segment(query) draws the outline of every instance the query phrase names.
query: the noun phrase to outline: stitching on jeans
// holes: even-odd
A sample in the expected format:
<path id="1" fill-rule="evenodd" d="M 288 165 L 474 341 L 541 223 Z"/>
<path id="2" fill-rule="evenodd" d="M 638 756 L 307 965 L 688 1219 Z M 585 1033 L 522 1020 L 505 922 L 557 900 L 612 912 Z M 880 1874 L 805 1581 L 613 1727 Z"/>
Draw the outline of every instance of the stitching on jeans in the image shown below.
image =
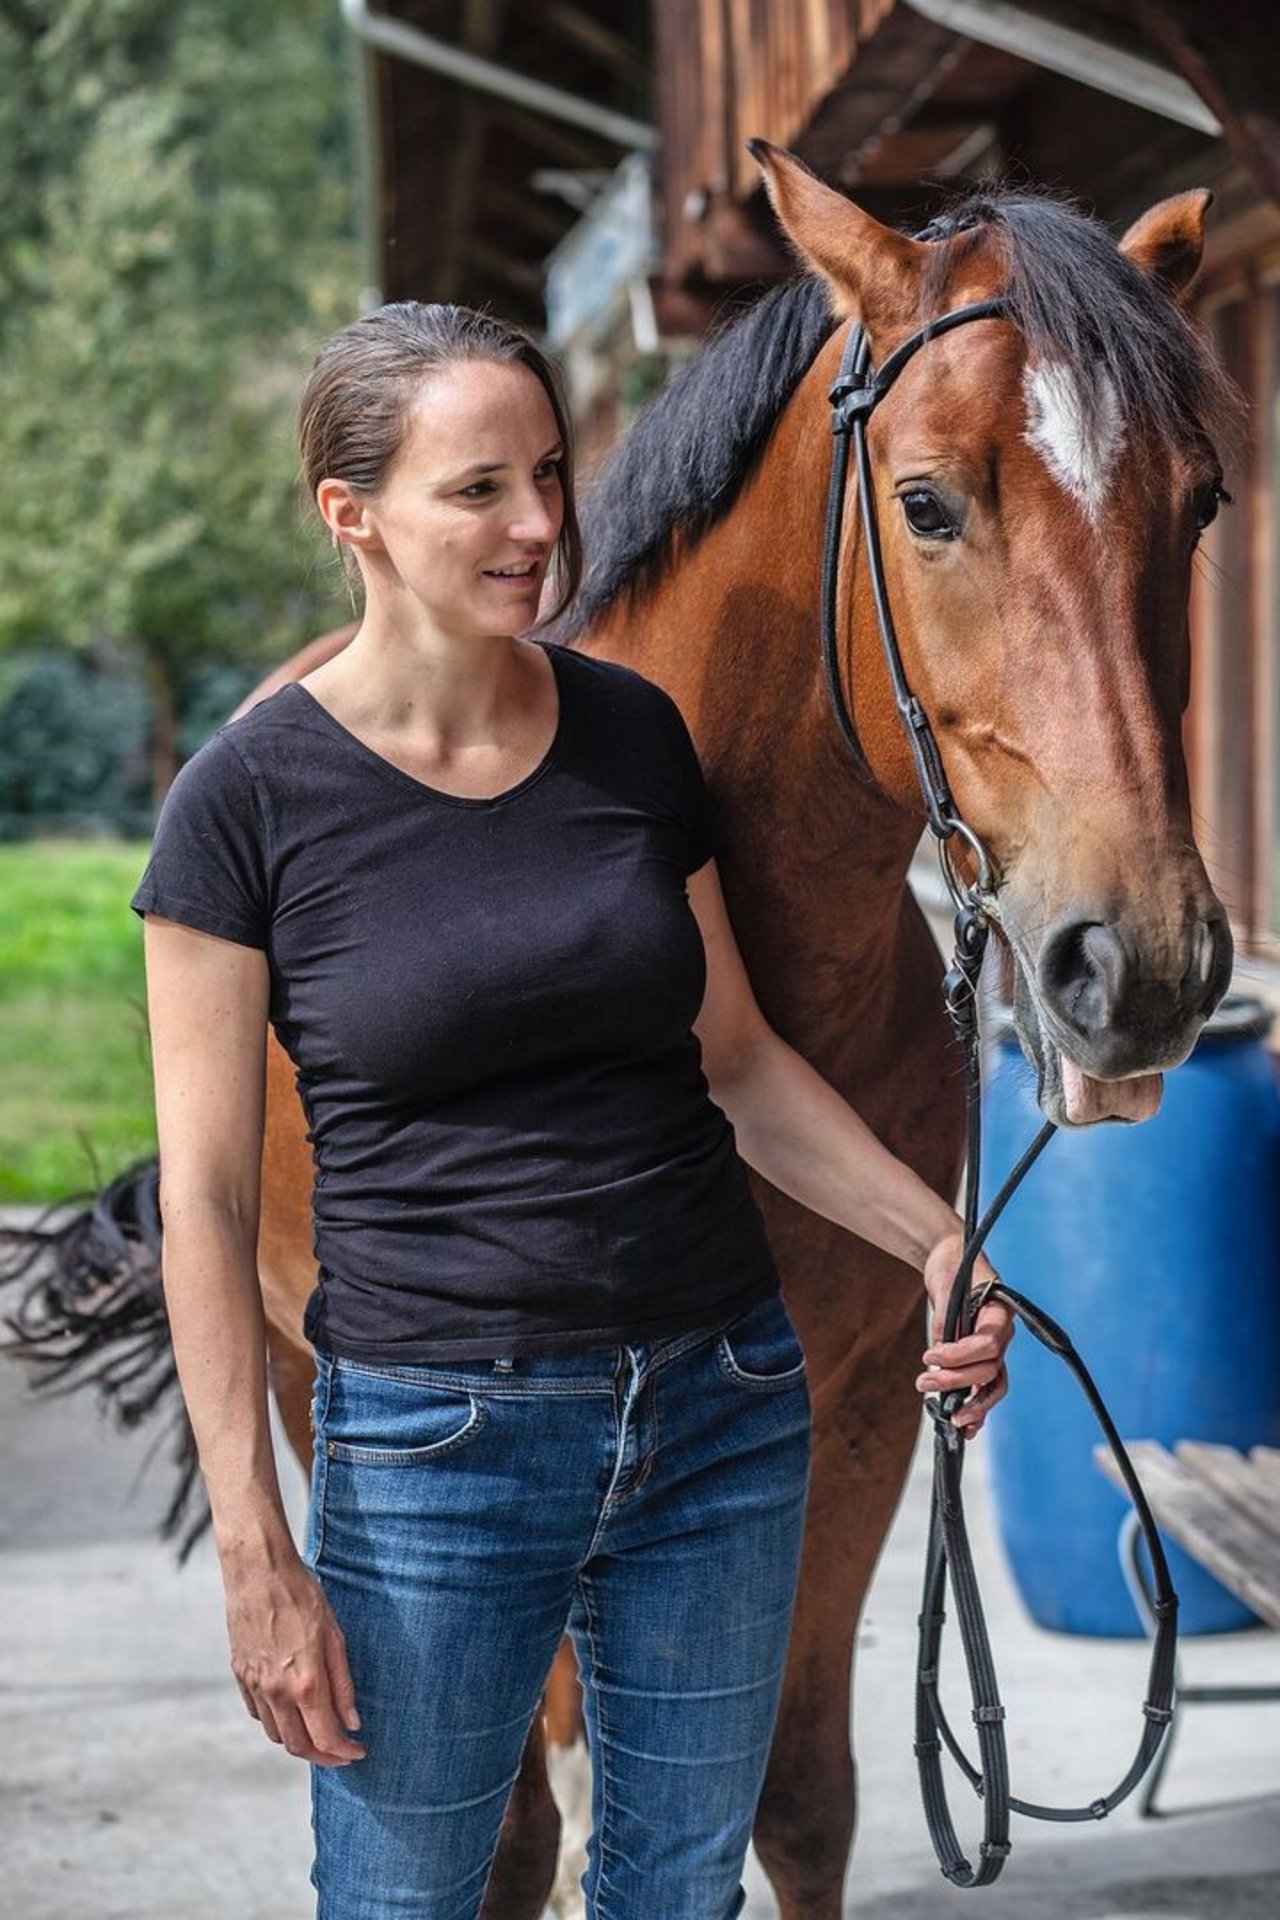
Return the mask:
<path id="1" fill-rule="evenodd" d="M 474 1375 L 441 1372 L 428 1375 L 422 1370 L 407 1365 L 402 1367 L 379 1367 L 335 1356 L 332 1364 L 341 1371 L 392 1381 L 398 1384 L 417 1387 L 437 1386 L 495 1397 L 541 1397 L 545 1395 L 605 1395 L 613 1393 L 612 1385 L 547 1381 L 509 1384 L 497 1375 L 486 1374 L 482 1381 Z"/>
<path id="2" fill-rule="evenodd" d="M 653 1355 L 650 1373 L 656 1373 L 670 1361 L 674 1360 L 717 1338 L 721 1327 L 699 1328 L 676 1338 L 670 1347 L 661 1349 Z"/>
<path id="3" fill-rule="evenodd" d="M 674 1337 L 670 1345 L 655 1351 L 649 1371 L 656 1374 L 668 1361 L 680 1358 L 700 1347 L 723 1339 L 734 1326 L 757 1308 L 776 1297 L 775 1292 L 763 1296 L 746 1307 L 735 1311 L 728 1321 L 720 1320 L 712 1327 L 702 1327 Z"/>
<path id="4" fill-rule="evenodd" d="M 641 1490 L 645 1485 L 651 1474 L 658 1445 L 658 1397 L 656 1373 L 651 1369 L 641 1394 L 637 1395 L 636 1408 L 638 1413 L 644 1392 L 648 1392 L 652 1411 L 653 1442 L 632 1480 L 614 1491 L 608 1503 L 610 1510 L 615 1509 Z M 637 1439 L 639 1435 L 638 1419 L 636 1423 Z"/>
<path id="5" fill-rule="evenodd" d="M 614 1443 L 615 1463 L 590 1540 L 579 1564 L 580 1570 L 588 1564 L 595 1552 L 606 1525 L 614 1510 L 621 1466 L 624 1424 L 629 1400 L 634 1411 L 635 1401 L 631 1401 L 631 1388 L 635 1383 L 634 1364 L 630 1363 L 629 1379 L 621 1411 L 618 1404 L 617 1390 L 623 1369 L 621 1357 L 616 1368 L 612 1397 L 614 1416 Z"/>
<path id="6" fill-rule="evenodd" d="M 320 1894 L 319 1879 L 319 1845 L 317 1776 L 320 1770 L 314 1764 L 308 1767 L 309 1777 L 310 1822 L 312 1838 L 312 1860 L 309 1875 L 309 1882 L 317 1893 L 318 1911 Z"/>
<path id="7" fill-rule="evenodd" d="M 437 1371 L 435 1362 L 430 1370 L 410 1363 L 380 1365 L 336 1354 L 329 1356 L 329 1365 L 341 1371 L 391 1380 L 406 1385 L 428 1386 L 437 1384 L 492 1396 L 537 1397 L 544 1395 L 604 1395 L 613 1393 L 613 1384 L 605 1381 L 544 1380 L 532 1381 L 509 1380 L 486 1371 L 481 1379 L 473 1372 Z M 698 1327 L 675 1337 L 654 1352 L 649 1371 L 654 1374 L 669 1362 L 717 1339 L 729 1323 L 719 1322 L 713 1327 Z M 744 1317 L 738 1312 L 733 1320 Z"/>
<path id="8" fill-rule="evenodd" d="M 783 1390 L 801 1383 L 806 1377 L 806 1362 L 802 1360 L 799 1365 L 780 1373 L 762 1375 L 747 1371 L 738 1364 L 726 1335 L 720 1335 L 717 1348 L 717 1357 L 722 1371 L 730 1380 L 752 1391 L 763 1393 Z"/>
<path id="9" fill-rule="evenodd" d="M 603 1691 L 599 1683 L 600 1657 L 596 1633 L 596 1622 L 590 1596 L 590 1578 L 584 1573 L 579 1574 L 578 1587 L 582 1598 L 592 1670 L 590 1680 L 595 1706 L 599 1752 L 593 1758 L 593 1764 L 598 1764 L 601 1790 L 601 1818 L 598 1836 L 599 1864 L 589 1920 L 607 1920 L 600 1903 L 601 1892 L 607 1881 L 606 1858 L 613 1856 L 607 1838 L 610 1827 L 612 1805 L 606 1751 L 607 1745 Z"/>
<path id="10" fill-rule="evenodd" d="M 731 1381 L 749 1390 L 761 1393 L 784 1390 L 804 1382 L 807 1374 L 806 1358 L 785 1305 L 785 1301 L 780 1294 L 770 1297 L 726 1325 L 719 1333 L 716 1355 L 721 1372 Z M 794 1345 L 800 1352 L 800 1359 L 797 1365 L 776 1373 L 761 1374 L 743 1367 L 734 1350 L 734 1331 L 761 1307 L 774 1305 L 781 1313 Z"/>
<path id="11" fill-rule="evenodd" d="M 316 1472 L 316 1484 L 313 1496 L 315 1538 L 311 1561 L 312 1572 L 317 1571 L 324 1545 L 328 1474 L 327 1445 L 320 1448 Z M 333 1370 L 331 1364 L 325 1363 L 323 1405 L 319 1409 L 313 1432 L 313 1444 L 317 1434 L 323 1435 L 328 1421 L 333 1384 Z"/>
<path id="12" fill-rule="evenodd" d="M 650 1478 L 660 1444 L 658 1383 L 655 1371 L 651 1371 L 648 1387 L 651 1415 L 652 1435 L 651 1444 L 640 1471 L 632 1485 L 627 1491 L 629 1496 L 639 1491 Z"/>
<path id="13" fill-rule="evenodd" d="M 465 1424 L 454 1434 L 440 1441 L 416 1448 L 390 1449 L 333 1441 L 327 1443 L 326 1452 L 328 1459 L 356 1465 L 408 1468 L 427 1463 L 450 1452 L 468 1442 L 488 1420 L 487 1410 L 475 1400 L 474 1396 L 469 1396 L 470 1408 Z"/>

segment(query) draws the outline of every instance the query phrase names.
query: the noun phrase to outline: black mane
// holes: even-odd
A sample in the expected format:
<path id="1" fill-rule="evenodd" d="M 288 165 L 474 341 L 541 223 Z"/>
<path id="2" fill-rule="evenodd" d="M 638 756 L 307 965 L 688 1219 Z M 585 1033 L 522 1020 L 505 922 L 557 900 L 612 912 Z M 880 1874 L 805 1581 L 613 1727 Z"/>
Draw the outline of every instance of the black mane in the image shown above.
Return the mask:
<path id="1" fill-rule="evenodd" d="M 735 322 L 717 335 L 667 384 L 635 422 L 585 496 L 583 525 L 588 566 L 580 592 L 556 637 L 575 636 L 623 592 L 653 585 L 667 567 L 675 537 L 690 545 L 728 512 L 781 412 L 835 324 L 824 284 L 808 276 L 772 289 Z"/>
<path id="2" fill-rule="evenodd" d="M 1115 404 L 1124 425 L 1154 436 L 1174 450 L 1200 438 L 1231 441 L 1239 426 L 1240 400 L 1196 329 L 1165 292 L 1121 253 L 1105 225 L 1059 199 L 1025 190 L 1005 189 L 969 197 L 923 229 L 919 237 L 936 242 L 921 287 L 922 322 L 939 313 L 954 252 L 974 229 L 994 229 L 1006 257 L 1006 293 L 1012 317 L 1026 340 L 1030 360 L 1057 362 L 1096 376 L 1079 383 L 1082 404 Z M 1113 399 L 1103 400 L 1108 383 Z"/>
<path id="3" fill-rule="evenodd" d="M 558 638 L 576 637 L 624 592 L 643 592 L 663 576 L 677 545 L 689 548 L 730 510 L 788 400 L 835 325 L 824 282 L 807 275 L 776 288 L 713 339 L 656 397 L 607 461 L 583 504 L 588 567 L 579 596 L 555 631 Z M 1121 417 L 1176 448 L 1199 436 L 1230 441 L 1239 426 L 1239 399 L 1196 330 L 1169 297 L 1120 253 L 1105 226 L 1064 202 L 1025 190 L 997 189 L 962 200 L 921 230 L 918 237 L 935 243 L 921 287 L 920 324 L 939 314 L 954 253 L 978 230 L 995 230 L 1007 261 L 1006 297 L 1031 355 L 1105 375 Z M 1079 383 L 1084 405 L 1098 397 L 1106 383 L 1097 378 Z"/>

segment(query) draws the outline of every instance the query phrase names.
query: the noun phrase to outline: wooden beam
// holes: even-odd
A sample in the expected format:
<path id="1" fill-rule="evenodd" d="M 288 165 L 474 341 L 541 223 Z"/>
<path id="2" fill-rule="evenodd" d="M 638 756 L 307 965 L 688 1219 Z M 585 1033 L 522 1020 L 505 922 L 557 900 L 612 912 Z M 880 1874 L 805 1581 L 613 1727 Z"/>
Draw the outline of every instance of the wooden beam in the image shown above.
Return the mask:
<path id="1" fill-rule="evenodd" d="M 553 247 L 564 237 L 572 223 L 567 206 L 564 217 L 558 216 L 545 196 L 527 188 L 522 192 L 516 192 L 493 180 L 481 177 L 477 189 L 477 203 L 487 213 L 495 215 L 510 227 L 518 227 L 536 239 L 540 246 Z"/>
<path id="2" fill-rule="evenodd" d="M 440 283 L 443 299 L 458 301 L 466 236 L 474 220 L 476 190 L 488 122 L 488 101 L 473 89 L 467 89 L 456 96 L 457 136 L 447 164 L 448 182 L 443 198 Z M 490 58 L 497 48 L 509 0 L 465 0 L 462 21 L 462 44 L 467 52 Z"/>
<path id="3" fill-rule="evenodd" d="M 541 263 L 513 258 L 508 252 L 492 245 L 473 232 L 465 243 L 464 253 L 467 264 L 474 266 L 485 275 L 517 290 L 525 296 L 532 296 L 540 300 L 543 286 L 543 276 Z"/>
<path id="4" fill-rule="evenodd" d="M 1154 1441 L 1129 1441 L 1125 1446 L 1159 1527 L 1250 1608 L 1271 1625 L 1280 1628 L 1280 1503 L 1271 1508 L 1266 1525 L 1238 1502 L 1238 1495 L 1227 1500 L 1214 1483 L 1202 1479 L 1179 1445 L 1177 1458 Z M 1095 1448 L 1095 1460 L 1112 1482 L 1125 1491 L 1115 1460 L 1107 1447 Z"/>
<path id="5" fill-rule="evenodd" d="M 1176 1457 L 1190 1472 L 1222 1494 L 1225 1499 L 1271 1530 L 1280 1532 L 1280 1485 L 1234 1448 L 1225 1445 L 1205 1442 L 1181 1441 L 1175 1447 Z"/>
<path id="6" fill-rule="evenodd" d="M 1139 24 L 1151 42 L 1202 97 L 1222 125 L 1227 143 L 1267 196 L 1280 204 L 1280 60 L 1277 55 L 1275 8 L 1262 4 L 1219 8 L 1207 7 L 1202 0 L 1122 0 L 1121 8 Z"/>
<path id="7" fill-rule="evenodd" d="M 582 8 L 562 0 L 556 0 L 541 10 L 543 24 L 560 37 L 588 53 L 627 85 L 647 94 L 652 82 L 651 67 L 640 55 L 635 44 L 624 36 L 595 19 Z"/>
<path id="8" fill-rule="evenodd" d="M 589 136 L 572 131 L 565 125 L 534 114 L 513 104 L 495 99 L 488 110 L 492 121 L 537 150 L 546 154 L 557 164 L 572 169 L 589 170 L 602 168 L 611 170 L 617 163 L 617 148 L 602 142 L 593 143 Z"/>
<path id="9" fill-rule="evenodd" d="M 734 202 L 726 198 L 714 202 L 701 225 L 700 276 L 713 283 L 737 284 L 759 280 L 770 281 L 783 277 L 793 270 L 794 261 L 771 224 L 766 228 L 756 224 L 749 213 Z"/>
<path id="10" fill-rule="evenodd" d="M 909 123 L 964 57 L 968 43 L 900 6 L 872 38 L 860 46 L 851 67 L 837 79 L 793 144 L 797 152 L 821 177 L 855 184 L 863 155 L 872 153 L 879 142 Z"/>

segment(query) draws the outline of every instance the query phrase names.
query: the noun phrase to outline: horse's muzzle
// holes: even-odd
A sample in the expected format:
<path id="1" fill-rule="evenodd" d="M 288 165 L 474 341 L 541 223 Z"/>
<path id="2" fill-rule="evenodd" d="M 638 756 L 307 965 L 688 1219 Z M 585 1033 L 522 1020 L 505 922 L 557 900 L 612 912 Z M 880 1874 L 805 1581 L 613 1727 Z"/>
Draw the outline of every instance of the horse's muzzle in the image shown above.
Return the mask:
<path id="1" fill-rule="evenodd" d="M 1141 943 L 1119 923 L 1082 919 L 1068 919 L 1049 929 L 1036 964 L 1037 995 L 1076 1064 L 1092 1077 L 1109 1080 L 1162 1069 L 1185 1057 L 1201 1024 L 1216 1007 L 1230 983 L 1234 944 L 1225 914 L 1216 908 L 1192 922 L 1182 939 L 1181 951 L 1157 969 L 1145 957 Z"/>

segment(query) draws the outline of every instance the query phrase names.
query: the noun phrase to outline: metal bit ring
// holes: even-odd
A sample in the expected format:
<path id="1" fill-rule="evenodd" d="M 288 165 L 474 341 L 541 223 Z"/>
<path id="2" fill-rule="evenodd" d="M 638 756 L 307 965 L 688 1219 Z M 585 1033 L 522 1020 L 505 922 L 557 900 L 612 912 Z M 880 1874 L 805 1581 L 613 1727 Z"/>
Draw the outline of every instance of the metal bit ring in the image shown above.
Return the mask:
<path id="1" fill-rule="evenodd" d="M 938 840 L 938 855 L 943 877 L 956 909 L 971 908 L 986 916 L 994 895 L 992 864 L 983 844 L 975 832 L 963 820 L 953 816 L 951 823 L 953 834 Z M 974 855 L 978 868 L 977 880 L 971 885 L 963 885 L 952 863 L 950 848 L 953 835 L 960 835 Z"/>

